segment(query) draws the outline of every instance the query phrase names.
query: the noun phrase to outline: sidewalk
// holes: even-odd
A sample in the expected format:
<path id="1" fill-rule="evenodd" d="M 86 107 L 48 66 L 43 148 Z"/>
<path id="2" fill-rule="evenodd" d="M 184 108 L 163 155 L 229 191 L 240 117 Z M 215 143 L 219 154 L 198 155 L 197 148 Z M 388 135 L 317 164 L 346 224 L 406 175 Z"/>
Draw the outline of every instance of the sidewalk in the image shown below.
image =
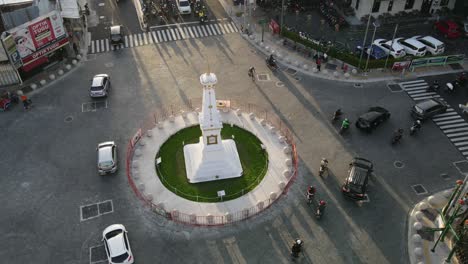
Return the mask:
<path id="1" fill-rule="evenodd" d="M 418 77 L 444 74 L 460 72 L 468 69 L 468 62 L 465 60 L 461 66 L 462 69 L 455 70 L 450 65 L 442 66 L 432 66 L 414 69 L 414 72 L 394 72 L 390 70 L 376 69 L 372 69 L 365 73 L 359 73 L 355 67 L 348 65 L 346 73 L 342 68 L 344 62 L 330 57 L 327 63 L 322 62 L 321 71 L 318 71 L 314 60 L 313 55 L 309 57 L 291 49 L 283 45 L 283 39 L 277 35 L 273 35 L 266 24 L 262 43 L 262 28 L 257 22 L 262 19 L 268 19 L 267 15 L 261 10 L 257 8 L 251 12 L 251 16 L 244 18 L 243 16 L 237 17 L 235 14 L 244 10 L 242 6 L 233 6 L 229 0 L 220 0 L 220 2 L 230 17 L 238 26 L 238 28 L 248 28 L 251 34 L 241 34 L 247 41 L 266 57 L 273 53 L 280 65 L 280 69 L 292 75 L 301 74 L 326 79 L 346 82 L 363 83 L 391 80 L 413 79 Z M 365 57 L 362 62 L 365 63 Z"/>
<path id="2" fill-rule="evenodd" d="M 448 256 L 452 246 L 449 238 L 439 242 L 433 253 L 431 250 L 435 244 L 435 243 L 439 236 L 440 232 L 430 232 L 423 229 L 428 228 L 437 228 L 445 226 L 439 214 L 439 213 L 449 200 L 452 190 L 450 189 L 430 196 L 424 199 L 413 208 L 409 214 L 408 221 L 408 253 L 411 264 L 418 264 L 423 263 L 428 264 L 435 263 L 439 264 L 444 263 L 462 264 L 464 261 L 457 261 L 455 254 L 450 263 L 444 261 Z M 465 204 L 465 211 L 467 207 Z"/>

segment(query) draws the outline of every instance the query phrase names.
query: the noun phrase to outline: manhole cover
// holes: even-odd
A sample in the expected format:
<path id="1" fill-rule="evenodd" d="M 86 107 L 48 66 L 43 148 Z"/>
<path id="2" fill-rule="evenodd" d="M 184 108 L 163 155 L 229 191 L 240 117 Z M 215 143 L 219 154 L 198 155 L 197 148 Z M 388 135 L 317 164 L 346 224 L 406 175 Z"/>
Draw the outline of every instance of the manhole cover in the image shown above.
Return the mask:
<path id="1" fill-rule="evenodd" d="M 364 85 L 360 83 L 356 83 L 352 86 L 354 86 L 354 88 L 362 88 L 363 86 Z"/>
<path id="2" fill-rule="evenodd" d="M 113 212 L 113 206 L 111 201 L 106 201 L 98 204 L 99 212 L 100 214 L 104 214 L 108 213 Z"/>
<path id="3" fill-rule="evenodd" d="M 90 250 L 90 259 L 91 263 L 103 261 L 107 259 L 106 253 L 105 250 L 104 245 L 100 245 L 100 246 L 91 247 Z"/>
<path id="4" fill-rule="evenodd" d="M 440 175 L 442 179 L 447 180 L 451 179 L 450 178 L 450 176 L 448 174 L 444 173 Z"/>
<path id="5" fill-rule="evenodd" d="M 413 190 L 414 190 L 417 195 L 421 195 L 429 193 L 427 191 L 422 184 L 418 184 L 416 185 L 411 186 Z"/>
<path id="6" fill-rule="evenodd" d="M 335 69 L 336 71 L 337 66 L 338 65 L 334 64 L 327 63 L 325 66 L 326 69 L 334 71 Z"/>
<path id="7" fill-rule="evenodd" d="M 270 79 L 269 74 L 268 74 L 262 73 L 264 74 L 258 74 L 257 77 L 259 81 L 269 81 Z"/>
<path id="8" fill-rule="evenodd" d="M 98 216 L 99 212 L 98 211 L 98 205 L 96 204 L 91 204 L 93 205 L 89 205 L 81 207 L 81 214 L 82 220 L 86 220 L 90 218 L 92 218 Z"/>
<path id="9" fill-rule="evenodd" d="M 279 87 L 284 87 L 284 83 L 279 81 L 277 83 L 276 81 L 276 86 Z"/>
<path id="10" fill-rule="evenodd" d="M 450 64 L 450 67 L 455 70 L 460 70 L 465 69 L 458 63 L 454 63 L 456 64 Z"/>
<path id="11" fill-rule="evenodd" d="M 63 120 L 68 123 L 68 122 L 72 122 L 73 121 L 73 117 L 72 116 L 68 116 Z"/>
<path id="12" fill-rule="evenodd" d="M 402 89 L 400 85 L 398 84 L 388 84 L 387 86 L 390 90 L 392 92 L 398 92 L 402 91 Z"/>
<path id="13" fill-rule="evenodd" d="M 453 163 L 455 167 L 459 170 L 461 174 L 465 174 L 468 173 L 468 161 L 458 161 Z"/>
<path id="14" fill-rule="evenodd" d="M 404 163 L 401 161 L 395 161 L 394 163 L 394 167 L 397 168 L 403 168 L 404 167 Z"/>
<path id="15" fill-rule="evenodd" d="M 289 68 L 285 70 L 285 72 L 291 75 L 294 75 L 298 72 L 296 70 Z"/>

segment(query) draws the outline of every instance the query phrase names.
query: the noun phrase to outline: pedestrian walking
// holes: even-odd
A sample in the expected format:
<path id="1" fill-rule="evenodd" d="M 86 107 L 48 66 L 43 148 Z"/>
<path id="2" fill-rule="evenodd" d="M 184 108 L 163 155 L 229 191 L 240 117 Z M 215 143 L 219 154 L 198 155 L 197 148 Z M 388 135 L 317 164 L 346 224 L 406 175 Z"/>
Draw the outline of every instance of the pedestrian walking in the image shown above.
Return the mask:
<path id="1" fill-rule="evenodd" d="M 321 70 L 321 60 L 319 57 L 316 61 L 317 68 L 320 73 Z"/>
<path id="2" fill-rule="evenodd" d="M 249 77 L 250 77 L 253 79 L 251 80 L 255 82 L 255 69 L 253 66 L 249 68 L 248 73 Z"/>

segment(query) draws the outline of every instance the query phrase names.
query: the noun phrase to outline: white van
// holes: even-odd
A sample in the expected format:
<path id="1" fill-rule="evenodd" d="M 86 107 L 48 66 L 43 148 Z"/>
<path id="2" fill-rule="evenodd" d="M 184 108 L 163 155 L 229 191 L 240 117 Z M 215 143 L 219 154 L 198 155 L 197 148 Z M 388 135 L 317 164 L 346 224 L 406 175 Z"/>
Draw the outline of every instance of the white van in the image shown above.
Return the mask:
<path id="1" fill-rule="evenodd" d="M 426 36 L 424 37 L 420 36 L 416 36 L 412 38 L 417 40 L 426 46 L 427 51 L 431 53 L 433 55 L 439 55 L 445 52 L 445 47 L 444 43 L 430 36 Z"/>
<path id="2" fill-rule="evenodd" d="M 394 41 L 398 42 L 405 50 L 406 54 L 420 57 L 425 56 L 426 52 L 426 46 L 420 42 L 418 40 L 409 38 L 410 39 L 398 38 L 394 40 Z"/>

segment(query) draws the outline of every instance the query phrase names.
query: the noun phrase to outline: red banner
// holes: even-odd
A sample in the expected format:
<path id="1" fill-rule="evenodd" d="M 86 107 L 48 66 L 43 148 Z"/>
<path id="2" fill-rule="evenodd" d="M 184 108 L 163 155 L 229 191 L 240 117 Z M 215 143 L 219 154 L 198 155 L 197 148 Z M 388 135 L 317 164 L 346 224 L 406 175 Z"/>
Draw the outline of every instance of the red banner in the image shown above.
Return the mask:
<path id="1" fill-rule="evenodd" d="M 52 44 L 51 44 L 36 52 L 27 57 L 22 59 L 24 65 L 25 65 L 34 61 L 35 60 L 56 50 L 67 44 L 68 44 L 69 41 L 68 38 L 64 38 Z"/>
<path id="2" fill-rule="evenodd" d="M 55 36 L 50 22 L 49 17 L 46 18 L 33 24 L 29 25 L 29 29 L 31 36 L 32 39 L 37 50 L 41 48 L 47 44 L 55 39 Z"/>

